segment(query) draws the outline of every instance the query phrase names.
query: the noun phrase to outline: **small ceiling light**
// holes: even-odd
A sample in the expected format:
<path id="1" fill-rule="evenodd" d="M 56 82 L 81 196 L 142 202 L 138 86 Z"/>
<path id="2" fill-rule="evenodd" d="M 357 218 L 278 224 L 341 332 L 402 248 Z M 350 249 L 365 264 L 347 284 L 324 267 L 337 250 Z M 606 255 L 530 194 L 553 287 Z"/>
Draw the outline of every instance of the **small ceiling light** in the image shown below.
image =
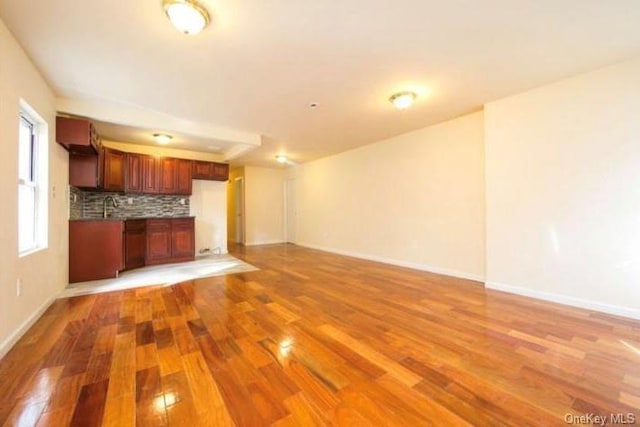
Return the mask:
<path id="1" fill-rule="evenodd" d="M 277 162 L 283 164 L 287 163 L 288 159 L 286 155 L 277 155 L 276 158 Z"/>
<path id="2" fill-rule="evenodd" d="M 310 103 L 309 106 L 311 108 L 316 108 L 318 107 L 318 103 L 312 102 L 314 103 Z"/>
<path id="3" fill-rule="evenodd" d="M 154 140 L 159 144 L 163 145 L 167 145 L 172 140 L 172 136 L 166 134 L 162 134 L 156 133 L 157 134 L 153 134 Z"/>
<path id="4" fill-rule="evenodd" d="M 390 102 L 394 105 L 396 109 L 401 110 L 407 109 L 411 107 L 417 96 L 416 93 L 407 91 L 405 92 L 400 92 L 395 94 L 390 97 Z"/>
<path id="5" fill-rule="evenodd" d="M 197 34 L 204 29 L 210 20 L 207 10 L 194 0 L 164 0 L 163 4 L 166 15 L 177 30 L 186 34 L 193 35 Z"/>

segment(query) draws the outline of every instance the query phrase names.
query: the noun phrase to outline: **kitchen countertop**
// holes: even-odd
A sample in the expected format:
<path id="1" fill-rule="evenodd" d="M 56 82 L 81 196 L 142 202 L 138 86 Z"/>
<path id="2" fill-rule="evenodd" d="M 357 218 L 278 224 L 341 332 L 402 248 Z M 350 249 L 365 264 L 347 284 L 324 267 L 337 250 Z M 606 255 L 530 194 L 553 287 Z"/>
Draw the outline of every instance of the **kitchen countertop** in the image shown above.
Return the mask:
<path id="1" fill-rule="evenodd" d="M 195 216 L 150 216 L 148 217 L 130 217 L 126 218 L 120 217 L 96 218 L 85 218 L 69 219 L 70 222 L 81 221 L 116 221 L 137 220 L 160 219 L 180 219 L 195 218 Z"/>

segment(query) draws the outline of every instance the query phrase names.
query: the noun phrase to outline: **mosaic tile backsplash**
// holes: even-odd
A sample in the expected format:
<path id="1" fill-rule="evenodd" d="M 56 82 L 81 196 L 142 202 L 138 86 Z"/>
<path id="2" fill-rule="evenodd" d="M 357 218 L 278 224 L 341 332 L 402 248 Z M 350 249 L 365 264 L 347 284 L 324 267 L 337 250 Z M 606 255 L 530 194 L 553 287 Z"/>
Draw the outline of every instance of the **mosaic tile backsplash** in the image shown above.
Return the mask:
<path id="1" fill-rule="evenodd" d="M 87 218 L 103 218 L 104 197 L 112 196 L 118 205 L 114 208 L 110 200 L 107 203 L 107 212 L 109 217 L 118 218 L 168 217 L 174 217 L 189 216 L 189 206 L 190 200 L 188 196 L 172 195 L 128 194 L 105 192 L 86 192 L 70 187 L 71 200 L 70 205 L 70 219 Z M 76 197 L 76 203 L 72 197 L 75 192 L 79 193 Z"/>

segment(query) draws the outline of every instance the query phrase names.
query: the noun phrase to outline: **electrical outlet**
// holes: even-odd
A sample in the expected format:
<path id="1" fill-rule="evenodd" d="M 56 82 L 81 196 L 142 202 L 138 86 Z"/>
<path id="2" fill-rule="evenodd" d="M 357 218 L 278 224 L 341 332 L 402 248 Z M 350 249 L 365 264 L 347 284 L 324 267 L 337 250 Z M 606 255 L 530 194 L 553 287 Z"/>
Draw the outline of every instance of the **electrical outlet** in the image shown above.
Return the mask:
<path id="1" fill-rule="evenodd" d="M 128 197 L 127 202 L 130 205 L 134 204 L 133 203 L 133 199 L 132 197 Z"/>
<path id="2" fill-rule="evenodd" d="M 55 199 L 56 197 L 56 187 L 54 184 L 52 187 L 52 198 Z"/>
<path id="3" fill-rule="evenodd" d="M 184 206 L 186 204 L 186 200 L 183 198 L 180 199 L 180 204 Z"/>
<path id="4" fill-rule="evenodd" d="M 22 285 L 21 280 L 22 279 L 18 278 L 16 284 L 16 293 L 17 297 L 20 297 L 22 292 Z"/>

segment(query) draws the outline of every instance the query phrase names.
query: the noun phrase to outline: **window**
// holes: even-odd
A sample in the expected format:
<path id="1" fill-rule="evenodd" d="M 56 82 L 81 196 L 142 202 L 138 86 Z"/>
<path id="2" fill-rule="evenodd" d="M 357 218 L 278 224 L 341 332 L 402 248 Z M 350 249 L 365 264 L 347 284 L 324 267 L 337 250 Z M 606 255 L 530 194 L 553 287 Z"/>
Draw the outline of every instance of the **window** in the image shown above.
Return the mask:
<path id="1" fill-rule="evenodd" d="M 23 256 L 47 246 L 47 198 L 46 185 L 47 171 L 46 152 L 47 130 L 46 124 L 26 103 L 22 102 L 19 118 L 18 159 L 18 237 L 19 255 Z"/>

